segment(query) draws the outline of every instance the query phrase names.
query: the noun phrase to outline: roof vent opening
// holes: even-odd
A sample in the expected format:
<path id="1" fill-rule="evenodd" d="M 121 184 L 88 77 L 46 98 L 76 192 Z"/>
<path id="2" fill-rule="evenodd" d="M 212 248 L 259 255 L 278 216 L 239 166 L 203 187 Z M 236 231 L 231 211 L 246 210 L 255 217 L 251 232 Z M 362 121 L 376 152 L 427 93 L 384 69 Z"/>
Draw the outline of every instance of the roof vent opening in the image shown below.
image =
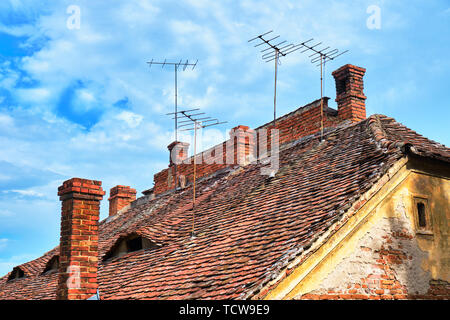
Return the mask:
<path id="1" fill-rule="evenodd" d="M 137 238 L 133 238 L 126 241 L 127 252 L 131 252 L 138 251 L 143 249 L 143 241 L 142 237 L 135 237 Z"/>
<path id="2" fill-rule="evenodd" d="M 139 235 L 134 234 L 124 237 L 120 238 L 104 257 L 103 260 L 104 261 L 119 257 L 129 253 L 138 251 L 156 248 L 159 246 L 152 241 L 146 238 Z"/>
<path id="3" fill-rule="evenodd" d="M 57 273 L 59 268 L 59 255 L 55 255 L 57 256 L 52 257 L 47 263 L 44 269 L 42 274 L 50 274 Z"/>
<path id="4" fill-rule="evenodd" d="M 9 276 L 7 281 L 10 281 L 22 278 L 26 277 L 24 272 L 21 268 L 17 267 L 15 267 Z"/>

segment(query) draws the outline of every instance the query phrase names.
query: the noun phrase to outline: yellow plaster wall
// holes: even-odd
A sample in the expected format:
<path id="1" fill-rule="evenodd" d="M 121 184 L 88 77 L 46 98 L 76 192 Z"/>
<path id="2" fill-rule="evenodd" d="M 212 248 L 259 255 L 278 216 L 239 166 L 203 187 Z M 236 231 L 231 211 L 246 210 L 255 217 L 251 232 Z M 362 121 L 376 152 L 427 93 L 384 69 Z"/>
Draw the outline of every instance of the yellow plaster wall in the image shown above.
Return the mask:
<path id="1" fill-rule="evenodd" d="M 414 236 L 406 245 L 411 254 L 409 263 L 405 270 L 398 268 L 400 282 L 410 282 L 402 285 L 409 286 L 415 291 L 425 291 L 424 285 L 431 279 L 438 279 L 450 282 L 449 272 L 450 266 L 450 258 L 448 245 L 450 213 L 449 205 L 450 197 L 450 183 L 447 166 L 438 165 L 425 167 L 419 162 L 405 161 L 402 165 L 376 193 L 332 236 L 322 245 L 305 261 L 295 268 L 293 272 L 269 291 L 265 299 L 291 299 L 300 297 L 305 294 L 323 289 L 324 284 L 339 287 L 343 270 L 350 269 L 344 276 L 351 277 L 359 277 L 358 272 L 362 274 L 367 270 L 353 270 L 349 259 L 370 260 L 372 257 L 364 257 L 365 245 L 369 251 L 374 247 L 382 245 L 388 231 L 401 231 Z M 415 196 L 423 197 L 427 199 L 433 231 L 429 234 L 417 233 Z M 397 245 L 401 248 L 406 244 L 400 241 Z M 408 272 L 413 275 L 400 275 Z M 353 268 L 361 267 L 354 264 Z M 336 270 L 342 270 L 339 275 Z"/>

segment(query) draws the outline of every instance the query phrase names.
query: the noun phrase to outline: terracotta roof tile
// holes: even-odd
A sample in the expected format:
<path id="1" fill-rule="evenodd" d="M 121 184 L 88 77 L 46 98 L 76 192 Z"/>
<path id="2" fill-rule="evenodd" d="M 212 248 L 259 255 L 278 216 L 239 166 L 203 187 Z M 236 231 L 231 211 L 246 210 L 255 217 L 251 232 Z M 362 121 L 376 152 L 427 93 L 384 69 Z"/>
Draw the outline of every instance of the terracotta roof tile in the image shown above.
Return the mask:
<path id="1" fill-rule="evenodd" d="M 397 160 L 405 156 L 405 151 L 449 162 L 450 149 L 427 139 L 389 118 L 381 115 L 376 115 L 358 123 L 327 130 L 322 143 L 317 134 L 283 146 L 280 151 L 280 169 L 272 179 L 260 174 L 261 164 L 251 164 L 241 169 L 237 167 L 229 168 L 199 182 L 197 189 L 197 203 L 195 211 L 195 238 L 191 238 L 192 222 L 192 188 L 165 193 L 152 200 L 149 196 L 138 199 L 129 209 L 101 222 L 100 227 L 99 256 L 103 257 L 120 238 L 128 234 L 137 233 L 157 243 L 159 247 L 127 254 L 121 257 L 100 263 L 98 279 L 101 299 L 236 299 L 247 298 L 257 293 L 262 286 L 279 275 L 282 270 L 343 216 L 344 212 L 382 176 Z M 0 279 L 0 298 L 55 299 L 56 275 L 41 275 L 44 265 L 59 249 L 55 248 L 40 258 L 23 265 L 28 274 L 26 278 L 6 282 L 7 275 Z"/>

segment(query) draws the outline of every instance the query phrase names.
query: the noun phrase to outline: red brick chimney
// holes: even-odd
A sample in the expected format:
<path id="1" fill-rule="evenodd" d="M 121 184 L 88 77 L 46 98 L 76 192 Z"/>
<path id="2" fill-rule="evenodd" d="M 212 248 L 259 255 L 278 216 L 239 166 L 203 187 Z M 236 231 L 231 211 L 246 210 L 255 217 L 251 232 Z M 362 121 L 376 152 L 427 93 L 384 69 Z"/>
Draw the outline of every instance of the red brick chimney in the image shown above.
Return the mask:
<path id="1" fill-rule="evenodd" d="M 366 97 L 363 92 L 363 79 L 366 69 L 348 64 L 338 69 L 331 74 L 335 77 L 336 87 L 336 100 L 338 107 L 338 116 L 343 120 L 350 120 L 353 122 L 358 122 L 366 118 L 365 103 Z"/>
<path id="2" fill-rule="evenodd" d="M 123 208 L 128 205 L 133 201 L 136 200 L 136 190 L 128 186 L 118 185 L 110 189 L 109 206 L 109 217 L 114 215 Z"/>
<path id="3" fill-rule="evenodd" d="M 60 258 L 59 275 L 57 291 L 57 299 L 78 300 L 84 300 L 96 294 L 98 285 L 97 281 L 98 259 L 98 232 L 100 203 L 105 193 L 101 187 L 101 181 L 88 180 L 77 178 L 73 178 L 66 181 L 58 189 L 58 194 L 62 202 L 61 221 L 60 252 Z"/>
<path id="4" fill-rule="evenodd" d="M 170 144 L 169 144 L 167 148 L 168 148 L 170 156 L 170 166 L 174 165 L 175 164 L 180 164 L 188 157 L 188 153 L 189 143 L 183 142 L 175 141 Z"/>
<path id="5" fill-rule="evenodd" d="M 227 145 L 226 164 L 234 164 L 245 165 L 249 163 L 253 160 L 251 156 L 256 157 L 255 150 L 255 136 L 254 131 L 247 126 L 243 125 L 239 125 L 234 128 L 230 130 L 230 140 L 227 141 Z M 230 148 L 233 147 L 233 150 Z"/>

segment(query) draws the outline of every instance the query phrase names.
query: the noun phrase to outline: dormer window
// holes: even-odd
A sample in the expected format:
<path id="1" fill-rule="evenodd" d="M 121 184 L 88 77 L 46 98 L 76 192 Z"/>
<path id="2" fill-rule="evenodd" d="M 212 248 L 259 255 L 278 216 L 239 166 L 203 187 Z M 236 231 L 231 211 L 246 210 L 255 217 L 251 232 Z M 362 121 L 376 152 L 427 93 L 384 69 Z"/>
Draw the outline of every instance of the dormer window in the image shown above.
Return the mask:
<path id="1" fill-rule="evenodd" d="M 135 237 L 137 238 L 133 238 L 126 241 L 127 251 L 128 252 L 132 252 L 137 251 L 143 249 L 143 238 L 141 237 Z"/>
<path id="2" fill-rule="evenodd" d="M 21 268 L 17 267 L 15 267 L 8 278 L 7 282 L 8 281 L 10 281 L 22 278 L 26 277 L 24 272 Z"/>
<path id="3" fill-rule="evenodd" d="M 141 250 L 156 248 L 159 247 L 154 242 L 146 238 L 136 234 L 135 234 L 120 238 L 107 254 L 104 256 L 103 261 L 108 260 L 113 258 L 122 256 L 128 253 L 135 252 Z"/>
<path id="4" fill-rule="evenodd" d="M 47 263 L 44 269 L 43 274 L 52 274 L 58 272 L 59 264 L 59 257 L 57 254 L 56 256 L 52 257 Z"/>

